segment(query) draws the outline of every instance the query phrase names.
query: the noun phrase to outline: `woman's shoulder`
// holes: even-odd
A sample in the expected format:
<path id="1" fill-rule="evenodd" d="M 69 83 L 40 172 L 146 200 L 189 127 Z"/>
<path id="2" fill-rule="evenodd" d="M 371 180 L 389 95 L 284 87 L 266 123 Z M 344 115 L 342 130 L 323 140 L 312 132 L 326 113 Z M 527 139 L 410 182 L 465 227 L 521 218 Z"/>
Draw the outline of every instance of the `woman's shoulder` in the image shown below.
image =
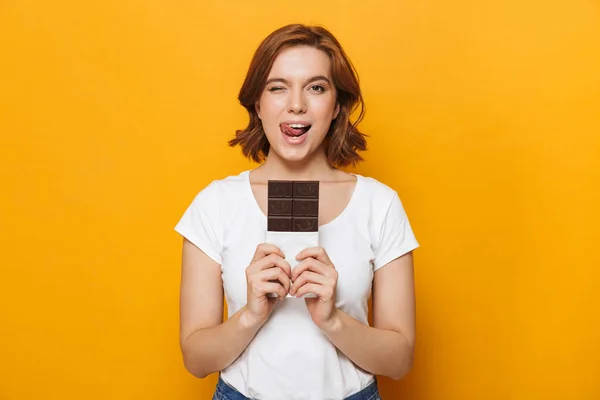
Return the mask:
<path id="1" fill-rule="evenodd" d="M 393 197 L 397 195 L 397 191 L 389 185 L 374 177 L 370 176 L 366 176 L 358 174 L 354 174 L 357 178 L 359 180 L 358 184 L 362 185 L 362 191 L 367 197 L 371 202 L 377 202 L 375 203 L 384 202 L 389 202 Z"/>
<path id="2" fill-rule="evenodd" d="M 200 188 L 196 198 L 205 199 L 217 202 L 227 201 L 229 199 L 239 199 L 244 192 L 245 192 L 248 179 L 247 175 L 249 171 L 245 170 L 237 174 L 223 175 L 221 177 L 217 177 Z"/>
<path id="3" fill-rule="evenodd" d="M 225 174 L 216 177 L 205 186 L 202 190 L 243 190 L 244 186 L 248 180 L 248 170 L 244 170 L 237 174 Z"/>
<path id="4" fill-rule="evenodd" d="M 225 175 L 212 181 L 210 185 L 214 186 L 220 190 L 233 191 L 244 191 L 248 183 L 248 179 L 249 170 L 245 170 L 235 174 Z"/>

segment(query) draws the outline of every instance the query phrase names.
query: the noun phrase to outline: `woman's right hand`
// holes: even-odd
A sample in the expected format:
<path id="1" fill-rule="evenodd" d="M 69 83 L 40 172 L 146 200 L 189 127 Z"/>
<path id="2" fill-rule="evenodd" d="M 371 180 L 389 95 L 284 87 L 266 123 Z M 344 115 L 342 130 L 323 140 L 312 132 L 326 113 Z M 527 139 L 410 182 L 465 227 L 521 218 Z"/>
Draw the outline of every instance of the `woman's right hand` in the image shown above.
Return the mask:
<path id="1" fill-rule="evenodd" d="M 285 259 L 283 252 L 276 246 L 272 244 L 262 243 L 257 246 L 256 250 L 251 263 L 246 269 L 247 291 L 247 302 L 245 308 L 250 317 L 257 323 L 262 324 L 267 320 L 272 311 L 274 306 L 277 301 L 283 301 L 290 289 L 291 275 L 291 266 Z M 268 297 L 268 293 L 277 293 L 277 297 Z"/>

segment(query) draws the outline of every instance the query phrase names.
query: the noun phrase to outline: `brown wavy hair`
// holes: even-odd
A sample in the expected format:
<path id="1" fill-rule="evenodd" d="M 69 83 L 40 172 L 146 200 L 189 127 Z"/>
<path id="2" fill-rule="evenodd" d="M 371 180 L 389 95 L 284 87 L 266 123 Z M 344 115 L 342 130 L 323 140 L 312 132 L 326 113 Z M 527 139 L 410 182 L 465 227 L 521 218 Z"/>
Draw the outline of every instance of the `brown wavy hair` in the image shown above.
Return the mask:
<path id="1" fill-rule="evenodd" d="M 357 127 L 364 117 L 365 107 L 359 84 L 358 74 L 336 38 L 323 27 L 298 24 L 291 24 L 278 29 L 265 38 L 254 54 L 245 79 L 238 96 L 239 103 L 249 112 L 249 124 L 245 129 L 236 131 L 236 136 L 227 143 L 231 146 L 241 145 L 244 156 L 258 163 L 264 161 L 269 152 L 270 146 L 255 108 L 255 105 L 259 100 L 273 63 L 282 50 L 295 46 L 310 46 L 323 51 L 330 57 L 332 79 L 337 91 L 337 101 L 340 107 L 338 115 L 332 122 L 324 141 L 325 149 L 328 161 L 332 166 L 339 167 L 355 164 L 363 159 L 357 152 L 367 150 L 366 135 L 360 132 Z M 359 110 L 356 120 L 351 122 L 350 115 Z"/>

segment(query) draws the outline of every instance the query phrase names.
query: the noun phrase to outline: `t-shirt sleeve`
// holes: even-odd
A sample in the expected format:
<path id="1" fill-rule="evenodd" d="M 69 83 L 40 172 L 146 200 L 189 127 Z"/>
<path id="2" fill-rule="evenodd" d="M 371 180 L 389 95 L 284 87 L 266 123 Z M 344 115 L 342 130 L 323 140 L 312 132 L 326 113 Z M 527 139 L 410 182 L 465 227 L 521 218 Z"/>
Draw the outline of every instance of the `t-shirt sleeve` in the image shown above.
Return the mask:
<path id="1" fill-rule="evenodd" d="M 197 194 L 175 227 L 176 231 L 196 246 L 217 263 L 222 264 L 222 251 L 221 228 L 218 192 L 215 183 L 213 182 Z"/>
<path id="2" fill-rule="evenodd" d="M 375 271 L 397 258 L 419 247 L 419 245 L 412 230 L 411 226 L 398 194 L 395 191 L 388 206 L 380 231 L 380 232 L 373 262 L 373 270 Z"/>

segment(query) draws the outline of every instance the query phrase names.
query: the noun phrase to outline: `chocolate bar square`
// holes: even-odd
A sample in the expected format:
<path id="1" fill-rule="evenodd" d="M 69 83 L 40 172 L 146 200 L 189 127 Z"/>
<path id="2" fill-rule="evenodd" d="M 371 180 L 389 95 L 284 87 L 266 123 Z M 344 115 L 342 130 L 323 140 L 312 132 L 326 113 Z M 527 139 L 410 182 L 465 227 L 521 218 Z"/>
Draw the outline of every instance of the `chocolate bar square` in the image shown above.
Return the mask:
<path id="1" fill-rule="evenodd" d="M 268 180 L 268 231 L 293 232 L 314 232 L 318 231 L 319 181 L 294 181 Z"/>

